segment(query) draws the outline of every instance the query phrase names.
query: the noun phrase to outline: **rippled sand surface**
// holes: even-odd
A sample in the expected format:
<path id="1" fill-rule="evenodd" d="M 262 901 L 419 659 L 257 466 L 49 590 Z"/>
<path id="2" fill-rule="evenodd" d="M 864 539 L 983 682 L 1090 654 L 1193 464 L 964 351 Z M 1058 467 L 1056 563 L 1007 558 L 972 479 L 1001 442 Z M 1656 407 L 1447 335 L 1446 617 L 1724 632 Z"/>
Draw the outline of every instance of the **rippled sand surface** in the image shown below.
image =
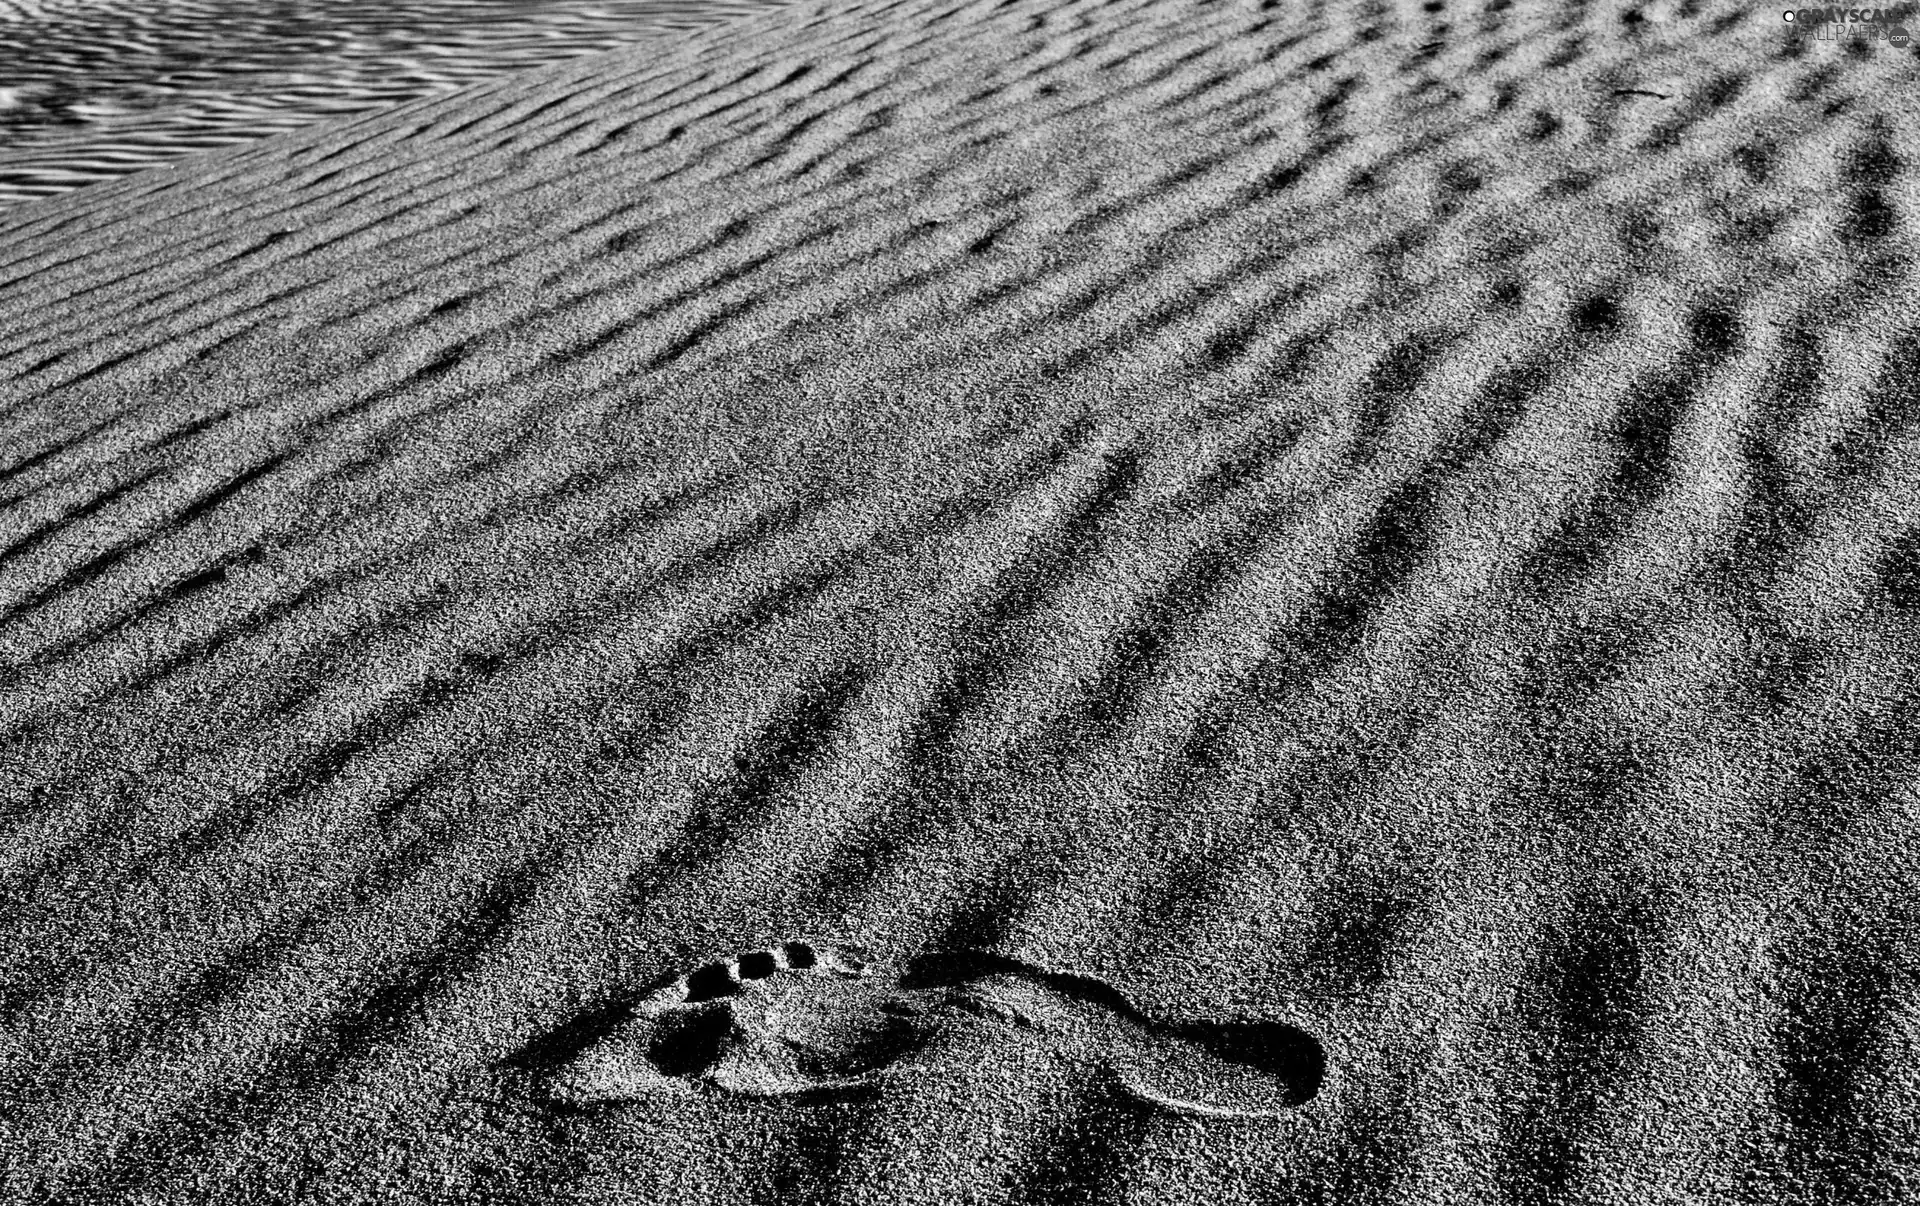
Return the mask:
<path id="1" fill-rule="evenodd" d="M 184 155 L 307 125 L 321 118 L 384 106 L 506 72 L 689 30 L 767 8 L 772 0 L 357 0 L 317 4 L 304 0 L 171 0 L 159 3 L 104 3 L 99 0 L 0 0 L 0 208 L 172 161 Z"/>
<path id="2" fill-rule="evenodd" d="M 1173 0 L 799 0 L 673 39 L 515 73 L 0 212 L 0 1203 L 84 1203 L 1386 1206 L 1845 1206 L 1920 1201 L 1920 80 L 1912 47 L 1792 38 L 1743 1 L 1357 0 L 1311 7 Z"/>

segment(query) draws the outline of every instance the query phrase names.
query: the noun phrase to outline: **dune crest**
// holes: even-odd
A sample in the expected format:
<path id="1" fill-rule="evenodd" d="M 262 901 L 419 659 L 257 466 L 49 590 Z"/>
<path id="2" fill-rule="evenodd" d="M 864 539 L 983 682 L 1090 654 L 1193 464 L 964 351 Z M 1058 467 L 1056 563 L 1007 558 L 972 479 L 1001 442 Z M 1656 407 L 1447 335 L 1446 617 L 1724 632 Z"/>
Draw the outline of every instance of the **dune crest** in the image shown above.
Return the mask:
<path id="1" fill-rule="evenodd" d="M 626 45 L 658 41 L 763 11 L 765 0 L 541 0 L 402 0 L 380 3 L 332 0 L 321 11 L 296 3 L 184 0 L 132 5 L 104 0 L 0 0 L 0 209 L 160 166 L 209 149 L 243 144 L 342 115 L 377 110 L 519 70 Z"/>

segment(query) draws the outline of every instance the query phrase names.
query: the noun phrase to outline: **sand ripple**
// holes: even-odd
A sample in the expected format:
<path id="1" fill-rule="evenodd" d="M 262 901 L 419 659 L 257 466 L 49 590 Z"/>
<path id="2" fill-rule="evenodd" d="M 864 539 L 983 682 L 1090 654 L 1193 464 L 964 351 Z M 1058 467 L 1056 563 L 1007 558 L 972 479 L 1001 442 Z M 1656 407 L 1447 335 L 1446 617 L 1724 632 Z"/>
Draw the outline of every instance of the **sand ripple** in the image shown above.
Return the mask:
<path id="1" fill-rule="evenodd" d="M 155 166 L 191 153 L 295 129 L 326 117 L 398 103 L 508 71 L 658 38 L 765 9 L 770 0 L 358 0 L 319 6 L 287 0 L 193 0 L 155 4 L 24 0 L 0 0 L 0 208 Z"/>
<path id="2" fill-rule="evenodd" d="M 0 1198 L 25 1202 L 670 1202 L 1849 1203 L 1911 1202 L 1920 1171 L 1920 172 L 1910 49 L 1787 40 L 1741 0 L 1597 4 L 1363 0 L 1313 7 L 1133 0 L 811 0 L 653 45 L 514 74 L 0 213 Z M 774 945 L 807 934 L 886 952 L 986 952 L 939 998 L 772 976 Z M 525 1047 L 567 1054 L 580 1112 L 562 1115 L 508 1074 Z M 738 1000 L 614 1035 L 663 975 L 689 1006 L 740 980 Z M 861 1077 L 888 1068 L 844 1103 L 736 1093 Z M 1285 1025 L 1314 1038 L 1325 1078 L 1279 1076 Z"/>

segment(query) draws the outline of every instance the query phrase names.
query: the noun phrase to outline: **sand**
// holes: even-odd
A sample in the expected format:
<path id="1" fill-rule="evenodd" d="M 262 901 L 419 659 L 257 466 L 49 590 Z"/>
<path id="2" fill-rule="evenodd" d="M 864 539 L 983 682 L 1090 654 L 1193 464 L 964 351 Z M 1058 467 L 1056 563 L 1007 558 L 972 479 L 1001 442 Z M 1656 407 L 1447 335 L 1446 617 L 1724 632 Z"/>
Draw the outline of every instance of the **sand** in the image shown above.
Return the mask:
<path id="1" fill-rule="evenodd" d="M 1920 1198 L 1920 675 L 1920 419 L 1913 46 L 1790 36 L 1777 13 L 1729 3 L 1190 4 L 1143 0 L 809 2 L 216 151 L 0 212 L 0 1197 L 23 1202 L 671 1202 L 1854 1203 Z"/>
<path id="2" fill-rule="evenodd" d="M 0 209 L 163 165 L 214 147 L 248 143 L 268 134 L 306 127 L 323 118 L 378 109 L 520 69 L 628 45 L 647 45 L 771 7 L 768 0 L 143 0 L 0 0 Z"/>

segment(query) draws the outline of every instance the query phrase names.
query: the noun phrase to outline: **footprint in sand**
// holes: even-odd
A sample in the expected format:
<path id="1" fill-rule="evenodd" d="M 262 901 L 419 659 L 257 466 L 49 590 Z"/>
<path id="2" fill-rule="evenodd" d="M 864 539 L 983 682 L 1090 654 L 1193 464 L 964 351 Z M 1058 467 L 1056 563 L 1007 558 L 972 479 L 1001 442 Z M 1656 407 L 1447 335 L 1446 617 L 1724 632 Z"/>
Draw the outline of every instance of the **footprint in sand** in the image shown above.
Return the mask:
<path id="1" fill-rule="evenodd" d="M 1011 1027 L 1059 1044 L 1099 1052 L 1127 1092 L 1158 1107 L 1189 1115 L 1242 1118 L 1271 1116 L 1314 1098 L 1325 1072 L 1324 1050 L 1316 1038 L 1297 1027 L 1274 1021 L 1164 1021 L 1148 1016 L 1102 980 L 1043 968 L 987 951 L 934 952 L 895 966 L 851 945 L 793 941 L 704 965 L 610 1014 L 549 1071 L 548 1091 L 555 1102 L 575 1106 L 712 1090 L 751 1096 L 834 1094 L 867 1089 L 950 1025 Z"/>

